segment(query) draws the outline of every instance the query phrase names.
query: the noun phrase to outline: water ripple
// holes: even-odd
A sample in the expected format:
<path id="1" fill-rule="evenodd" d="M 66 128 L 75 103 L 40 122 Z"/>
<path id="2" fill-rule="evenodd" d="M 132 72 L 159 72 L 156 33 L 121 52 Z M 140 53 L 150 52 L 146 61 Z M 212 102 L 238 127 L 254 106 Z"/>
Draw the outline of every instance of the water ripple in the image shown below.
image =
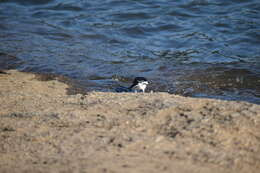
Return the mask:
<path id="1" fill-rule="evenodd" d="M 256 0 L 238 0 L 234 1 L 218 0 L 189 0 L 179 1 L 157 0 L 97 0 L 93 1 L 71 0 L 29 0 L 25 1 L 11 0 L 1 0 L 0 5 L 0 57 L 7 62 L 1 61 L 0 68 L 17 68 L 21 70 L 39 72 L 62 74 L 79 80 L 88 89 L 107 91 L 120 83 L 128 86 L 134 76 L 144 76 L 153 81 L 148 90 L 164 91 L 194 96 L 203 96 L 239 100 L 245 100 L 259 103 L 260 59 L 260 2 Z M 16 57 L 15 61 L 9 57 Z"/>

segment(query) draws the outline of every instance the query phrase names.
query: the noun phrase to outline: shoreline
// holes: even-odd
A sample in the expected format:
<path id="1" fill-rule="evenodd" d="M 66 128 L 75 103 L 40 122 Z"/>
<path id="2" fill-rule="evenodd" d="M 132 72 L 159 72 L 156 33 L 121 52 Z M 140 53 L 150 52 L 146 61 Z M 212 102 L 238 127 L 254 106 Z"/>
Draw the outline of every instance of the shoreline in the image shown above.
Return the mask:
<path id="1" fill-rule="evenodd" d="M 0 172 L 110 172 L 143 172 L 147 173 L 166 172 L 235 172 L 258 172 L 260 168 L 260 105 L 239 101 L 229 101 L 201 98 L 192 98 L 163 93 L 113 93 L 91 92 L 83 94 L 68 94 L 70 86 L 62 82 L 57 81 L 55 77 L 46 79 L 36 74 L 7 70 L 8 74 L 0 73 L 0 158 Z"/>

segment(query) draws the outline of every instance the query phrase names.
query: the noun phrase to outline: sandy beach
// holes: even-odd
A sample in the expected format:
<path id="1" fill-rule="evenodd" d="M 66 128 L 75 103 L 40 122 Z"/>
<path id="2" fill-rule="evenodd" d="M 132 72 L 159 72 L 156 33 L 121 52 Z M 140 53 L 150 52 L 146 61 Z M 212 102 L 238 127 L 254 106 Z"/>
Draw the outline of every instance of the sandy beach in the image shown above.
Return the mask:
<path id="1" fill-rule="evenodd" d="M 156 173 L 161 172 L 170 173 L 174 172 L 183 173 L 193 172 L 204 173 L 208 172 L 215 173 L 258 173 L 260 169 L 260 105 L 243 102 L 226 101 L 220 100 L 192 98 L 164 93 L 110 93 L 94 92 L 69 94 L 70 86 L 54 77 L 48 78 L 34 74 L 10 70 L 0 74 L 0 173 L 38 173 L 42 172 L 79 173 Z"/>

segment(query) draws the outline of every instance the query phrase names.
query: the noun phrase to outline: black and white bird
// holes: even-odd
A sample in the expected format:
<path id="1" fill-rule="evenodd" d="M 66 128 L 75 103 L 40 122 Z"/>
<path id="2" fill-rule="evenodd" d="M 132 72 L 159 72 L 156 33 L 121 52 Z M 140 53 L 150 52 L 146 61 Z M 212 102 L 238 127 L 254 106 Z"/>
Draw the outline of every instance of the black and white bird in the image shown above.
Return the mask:
<path id="1" fill-rule="evenodd" d="M 136 77 L 133 82 L 133 84 L 129 87 L 123 87 L 123 86 L 116 88 L 116 92 L 133 92 L 131 91 L 137 92 L 142 91 L 144 93 L 146 88 L 149 83 L 146 78 L 142 77 Z"/>

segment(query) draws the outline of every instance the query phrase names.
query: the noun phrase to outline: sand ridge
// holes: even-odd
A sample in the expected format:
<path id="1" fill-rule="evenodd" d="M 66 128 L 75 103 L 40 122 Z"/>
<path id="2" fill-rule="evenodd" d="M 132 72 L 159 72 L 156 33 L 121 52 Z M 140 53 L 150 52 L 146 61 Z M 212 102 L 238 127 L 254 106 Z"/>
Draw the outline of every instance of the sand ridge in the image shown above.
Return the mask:
<path id="1" fill-rule="evenodd" d="M 10 70 L 6 74 L 0 73 L 0 172 L 85 172 L 89 173 L 102 172 L 145 172 L 149 173 L 166 172 L 178 172 L 182 173 L 189 172 L 259 172 L 260 166 L 260 105 L 243 102 L 226 101 L 209 99 L 202 99 L 185 97 L 163 93 L 113 93 L 91 92 L 84 94 L 67 95 L 69 86 L 65 83 L 54 80 L 40 81 L 38 75 Z"/>

